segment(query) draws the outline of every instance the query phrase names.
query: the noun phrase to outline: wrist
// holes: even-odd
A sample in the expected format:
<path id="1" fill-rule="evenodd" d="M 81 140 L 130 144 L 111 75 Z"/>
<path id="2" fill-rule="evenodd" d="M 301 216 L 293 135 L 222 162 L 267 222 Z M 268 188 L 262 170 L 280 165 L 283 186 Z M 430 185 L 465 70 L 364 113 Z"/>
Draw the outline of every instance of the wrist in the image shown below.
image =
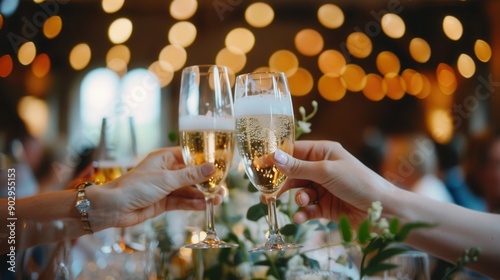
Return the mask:
<path id="1" fill-rule="evenodd" d="M 114 198 L 113 189 L 108 187 L 104 185 L 91 185 L 86 190 L 86 194 L 87 198 L 91 201 L 91 206 L 90 210 L 88 214 L 89 218 L 89 221 L 94 232 L 100 231 L 111 227 L 115 227 L 117 206 L 115 206 L 113 196 Z"/>

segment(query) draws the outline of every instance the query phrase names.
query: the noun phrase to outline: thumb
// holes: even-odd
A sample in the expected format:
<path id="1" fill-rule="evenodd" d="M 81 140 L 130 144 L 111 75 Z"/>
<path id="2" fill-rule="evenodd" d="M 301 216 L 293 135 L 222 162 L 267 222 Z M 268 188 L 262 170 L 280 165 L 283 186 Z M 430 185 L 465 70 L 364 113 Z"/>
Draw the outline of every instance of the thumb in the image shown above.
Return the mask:
<path id="1" fill-rule="evenodd" d="M 172 171 L 176 174 L 170 178 L 170 184 L 175 188 L 180 188 L 180 187 L 192 185 L 206 181 L 215 171 L 215 167 L 214 164 L 208 162 L 200 165 L 186 167 L 178 170 Z"/>
<path id="2" fill-rule="evenodd" d="M 284 173 L 291 178 L 303 179 L 313 181 L 317 180 L 317 175 L 314 174 L 318 172 L 318 167 L 316 162 L 304 161 L 296 158 L 278 149 L 274 154 L 274 161 L 276 166 Z"/>

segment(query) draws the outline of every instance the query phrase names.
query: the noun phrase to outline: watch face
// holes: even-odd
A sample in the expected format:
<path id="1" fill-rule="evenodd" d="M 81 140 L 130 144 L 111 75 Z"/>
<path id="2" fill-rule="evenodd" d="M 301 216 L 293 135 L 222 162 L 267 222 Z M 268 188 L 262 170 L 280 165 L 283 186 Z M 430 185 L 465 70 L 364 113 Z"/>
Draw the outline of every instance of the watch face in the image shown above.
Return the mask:
<path id="1" fill-rule="evenodd" d="M 85 200 L 79 201 L 77 202 L 76 206 L 77 210 L 81 213 L 86 212 L 88 212 L 90 208 L 90 201 L 87 199 L 83 199 Z"/>

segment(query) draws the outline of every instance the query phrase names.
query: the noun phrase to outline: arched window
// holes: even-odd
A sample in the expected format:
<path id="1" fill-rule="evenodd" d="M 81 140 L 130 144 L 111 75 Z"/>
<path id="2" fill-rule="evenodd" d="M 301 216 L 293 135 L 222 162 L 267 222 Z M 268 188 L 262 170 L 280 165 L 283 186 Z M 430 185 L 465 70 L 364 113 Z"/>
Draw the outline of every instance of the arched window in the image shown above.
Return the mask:
<path id="1" fill-rule="evenodd" d="M 79 102 L 80 106 L 79 111 L 80 111 L 79 118 L 80 129 L 74 130 L 73 137 L 81 140 L 85 139 L 96 145 L 99 141 L 101 121 L 103 117 L 115 115 L 121 115 L 126 114 L 134 117 L 134 121 L 136 128 L 137 146 L 139 155 L 145 155 L 150 151 L 159 147 L 161 142 L 161 130 L 160 123 L 161 119 L 160 108 L 161 104 L 160 85 L 155 75 L 146 69 L 135 69 L 130 71 L 121 79 L 116 73 L 106 68 L 98 68 L 89 72 L 83 79 L 80 88 Z"/>

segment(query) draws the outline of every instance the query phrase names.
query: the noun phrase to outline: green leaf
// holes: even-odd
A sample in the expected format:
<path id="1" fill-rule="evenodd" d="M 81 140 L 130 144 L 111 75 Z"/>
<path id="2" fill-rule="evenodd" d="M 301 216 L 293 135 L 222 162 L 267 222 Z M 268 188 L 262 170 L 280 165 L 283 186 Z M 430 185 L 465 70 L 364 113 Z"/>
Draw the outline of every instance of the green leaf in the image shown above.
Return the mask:
<path id="1" fill-rule="evenodd" d="M 261 218 L 267 215 L 267 205 L 261 202 L 257 204 L 250 207 L 247 212 L 246 218 L 249 220 L 253 221 L 257 221 Z"/>
<path id="2" fill-rule="evenodd" d="M 266 259 L 267 260 L 263 260 L 255 262 L 254 261 L 254 266 L 270 266 L 272 265 L 270 261 Z"/>
<path id="3" fill-rule="evenodd" d="M 204 271 L 204 279 L 223 279 L 223 277 L 222 273 L 223 269 L 222 264 L 218 264 Z"/>
<path id="4" fill-rule="evenodd" d="M 258 192 L 258 189 L 250 182 L 247 187 L 247 188 L 250 193 L 254 193 Z"/>
<path id="5" fill-rule="evenodd" d="M 396 235 L 399 228 L 399 220 L 396 218 L 394 218 L 390 220 L 389 225 L 389 230 L 391 234 Z"/>
<path id="6" fill-rule="evenodd" d="M 168 138 L 170 142 L 176 142 L 178 138 L 178 134 L 174 131 L 170 131 L 168 134 Z"/>
<path id="7" fill-rule="evenodd" d="M 376 250 L 380 250 L 386 247 L 387 245 L 387 244 L 384 240 L 380 238 L 375 238 L 377 239 L 372 239 L 368 245 L 364 248 L 362 250 L 363 254 L 368 254 Z"/>
<path id="8" fill-rule="evenodd" d="M 288 224 L 284 226 L 280 229 L 281 234 L 287 236 L 292 236 L 296 234 L 298 228 L 296 224 Z"/>
<path id="9" fill-rule="evenodd" d="M 410 232 L 411 231 L 415 229 L 433 227 L 434 225 L 428 223 L 422 222 L 417 222 L 413 223 L 410 223 L 403 225 L 397 234 L 396 233 L 395 240 L 400 242 L 404 241 Z"/>
<path id="10" fill-rule="evenodd" d="M 343 241 L 348 243 L 352 241 L 352 229 L 350 223 L 348 219 L 345 215 L 342 215 L 340 218 L 339 222 L 339 226 Z"/>
<path id="11" fill-rule="evenodd" d="M 248 228 L 245 228 L 243 233 L 244 237 L 253 243 L 255 243 L 255 241 L 253 239 L 252 235 L 249 230 Z"/>
<path id="12" fill-rule="evenodd" d="M 319 269 L 320 267 L 320 265 L 318 261 L 314 259 L 308 257 L 304 254 L 300 254 L 300 255 L 304 261 L 304 264 L 312 269 Z"/>
<path id="13" fill-rule="evenodd" d="M 396 268 L 399 265 L 394 264 L 382 263 L 379 264 L 367 267 L 362 271 L 362 276 L 367 276 L 372 275 L 379 272 L 385 271 Z"/>
<path id="14" fill-rule="evenodd" d="M 369 262 L 368 266 L 369 266 L 380 263 L 385 260 L 394 256 L 402 253 L 408 251 L 408 249 L 401 247 L 391 247 L 393 248 L 388 248 L 384 250 L 380 250 Z"/>
<path id="15" fill-rule="evenodd" d="M 364 244 L 368 242 L 370 239 L 370 226 L 369 221 L 365 220 L 360 225 L 358 229 L 358 241 L 360 244 Z"/>

